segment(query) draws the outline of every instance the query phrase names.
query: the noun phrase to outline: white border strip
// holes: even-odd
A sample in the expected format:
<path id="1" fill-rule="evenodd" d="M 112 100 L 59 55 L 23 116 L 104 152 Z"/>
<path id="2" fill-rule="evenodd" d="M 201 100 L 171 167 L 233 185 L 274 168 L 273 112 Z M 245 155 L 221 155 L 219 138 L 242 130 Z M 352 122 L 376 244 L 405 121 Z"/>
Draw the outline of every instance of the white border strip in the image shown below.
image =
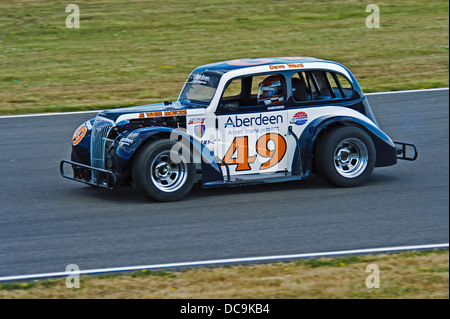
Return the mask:
<path id="1" fill-rule="evenodd" d="M 91 110 L 89 111 L 83 111 L 65 112 L 43 113 L 34 114 L 30 114 L 10 115 L 0 116 L 0 119 L 15 118 L 39 117 L 49 116 L 62 115 L 69 115 L 82 114 L 97 113 L 102 110 Z M 379 92 L 369 93 L 365 93 L 366 96 L 377 95 L 394 94 L 403 93 L 424 92 L 449 90 L 449 86 L 445 88 L 441 88 L 421 89 L 409 90 L 395 91 Z"/>
<path id="2" fill-rule="evenodd" d="M 445 87 L 447 88 L 439 88 L 421 89 L 406 90 L 396 91 L 378 92 L 369 93 L 365 93 L 366 96 L 375 95 L 393 94 L 404 93 L 424 92 L 425 92 L 449 90 L 449 87 Z"/>
<path id="3" fill-rule="evenodd" d="M 10 115 L 0 116 L 0 119 L 13 118 L 18 118 L 37 117 L 53 116 L 58 115 L 69 115 L 80 114 L 97 113 L 101 111 L 102 110 L 90 110 L 88 111 L 84 111 L 64 112 L 58 112 L 48 113 L 28 114 Z"/>
<path id="4" fill-rule="evenodd" d="M 449 243 L 445 243 L 441 244 L 420 245 L 410 246 L 403 246 L 379 248 L 349 250 L 326 252 L 299 254 L 285 255 L 269 256 L 227 259 L 208 260 L 204 261 L 173 263 L 125 267 L 84 270 L 77 272 L 59 272 L 25 275 L 0 277 L 0 281 L 11 281 L 56 277 L 63 277 L 78 274 L 82 275 L 91 274 L 134 271 L 138 270 L 167 268 L 188 267 L 211 265 L 265 261 L 273 261 L 291 259 L 296 259 L 320 257 L 343 255 L 376 253 L 415 250 L 445 248 L 449 248 Z"/>

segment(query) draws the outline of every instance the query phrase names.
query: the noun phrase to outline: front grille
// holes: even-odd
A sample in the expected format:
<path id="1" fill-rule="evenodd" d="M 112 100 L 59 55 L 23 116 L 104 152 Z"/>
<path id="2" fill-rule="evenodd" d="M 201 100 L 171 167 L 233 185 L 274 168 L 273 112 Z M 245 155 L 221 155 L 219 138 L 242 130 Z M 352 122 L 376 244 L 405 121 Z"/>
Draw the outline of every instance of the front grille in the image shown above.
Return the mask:
<path id="1" fill-rule="evenodd" d="M 96 168 L 105 169 L 105 147 L 108 135 L 110 131 L 114 124 L 112 120 L 99 116 L 97 116 L 94 123 L 91 134 L 90 154 L 91 156 L 91 166 Z M 92 179 L 97 182 L 98 173 L 94 171 L 92 173 Z"/>

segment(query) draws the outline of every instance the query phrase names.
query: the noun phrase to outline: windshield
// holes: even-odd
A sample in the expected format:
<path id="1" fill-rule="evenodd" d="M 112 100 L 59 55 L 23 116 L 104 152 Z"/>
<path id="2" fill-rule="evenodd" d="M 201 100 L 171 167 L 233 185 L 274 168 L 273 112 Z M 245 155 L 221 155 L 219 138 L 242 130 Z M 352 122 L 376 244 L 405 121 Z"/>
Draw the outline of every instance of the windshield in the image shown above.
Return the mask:
<path id="1" fill-rule="evenodd" d="M 217 72 L 206 71 L 202 73 L 193 73 L 189 76 L 187 80 L 184 88 L 180 96 L 180 101 L 187 103 L 194 106 L 207 107 L 210 103 L 214 95 L 218 85 L 220 78 L 222 74 Z"/>

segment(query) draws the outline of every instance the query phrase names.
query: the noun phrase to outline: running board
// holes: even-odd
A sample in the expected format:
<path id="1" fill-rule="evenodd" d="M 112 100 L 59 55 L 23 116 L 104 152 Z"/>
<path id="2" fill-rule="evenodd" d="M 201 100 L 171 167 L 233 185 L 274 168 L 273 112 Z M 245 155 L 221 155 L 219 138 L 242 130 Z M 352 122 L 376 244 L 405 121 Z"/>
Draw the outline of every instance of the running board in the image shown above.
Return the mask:
<path id="1" fill-rule="evenodd" d="M 288 176 L 284 175 L 285 176 L 273 177 L 259 178 L 239 179 L 233 180 L 227 183 L 229 188 L 230 187 L 235 187 L 247 185 L 255 185 L 260 184 L 275 183 L 280 182 L 293 181 L 300 180 L 306 176 L 302 175 L 292 175 Z"/>
<path id="2" fill-rule="evenodd" d="M 268 175 L 267 173 L 267 177 L 261 177 L 261 176 L 266 174 L 260 174 L 237 176 L 231 176 L 231 179 L 228 181 L 219 181 L 209 182 L 201 185 L 203 188 L 228 187 L 235 187 L 249 185 L 253 185 L 273 183 L 292 181 L 297 181 L 308 177 L 308 175 L 287 175 L 284 173 L 277 173 Z M 269 177 L 268 176 L 272 175 L 272 177 Z"/>

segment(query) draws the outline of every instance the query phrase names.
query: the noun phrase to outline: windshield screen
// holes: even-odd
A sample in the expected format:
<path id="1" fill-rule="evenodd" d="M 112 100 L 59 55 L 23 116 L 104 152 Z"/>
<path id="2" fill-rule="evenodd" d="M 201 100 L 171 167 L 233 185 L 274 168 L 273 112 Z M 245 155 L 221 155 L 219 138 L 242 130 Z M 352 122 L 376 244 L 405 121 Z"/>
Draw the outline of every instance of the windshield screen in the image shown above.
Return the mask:
<path id="1" fill-rule="evenodd" d="M 180 96 L 181 102 L 185 102 L 190 104 L 194 106 L 207 107 L 210 103 L 214 95 L 219 82 L 220 78 L 222 74 L 217 72 L 206 71 L 202 73 L 192 73 L 188 78 L 185 86 Z"/>

